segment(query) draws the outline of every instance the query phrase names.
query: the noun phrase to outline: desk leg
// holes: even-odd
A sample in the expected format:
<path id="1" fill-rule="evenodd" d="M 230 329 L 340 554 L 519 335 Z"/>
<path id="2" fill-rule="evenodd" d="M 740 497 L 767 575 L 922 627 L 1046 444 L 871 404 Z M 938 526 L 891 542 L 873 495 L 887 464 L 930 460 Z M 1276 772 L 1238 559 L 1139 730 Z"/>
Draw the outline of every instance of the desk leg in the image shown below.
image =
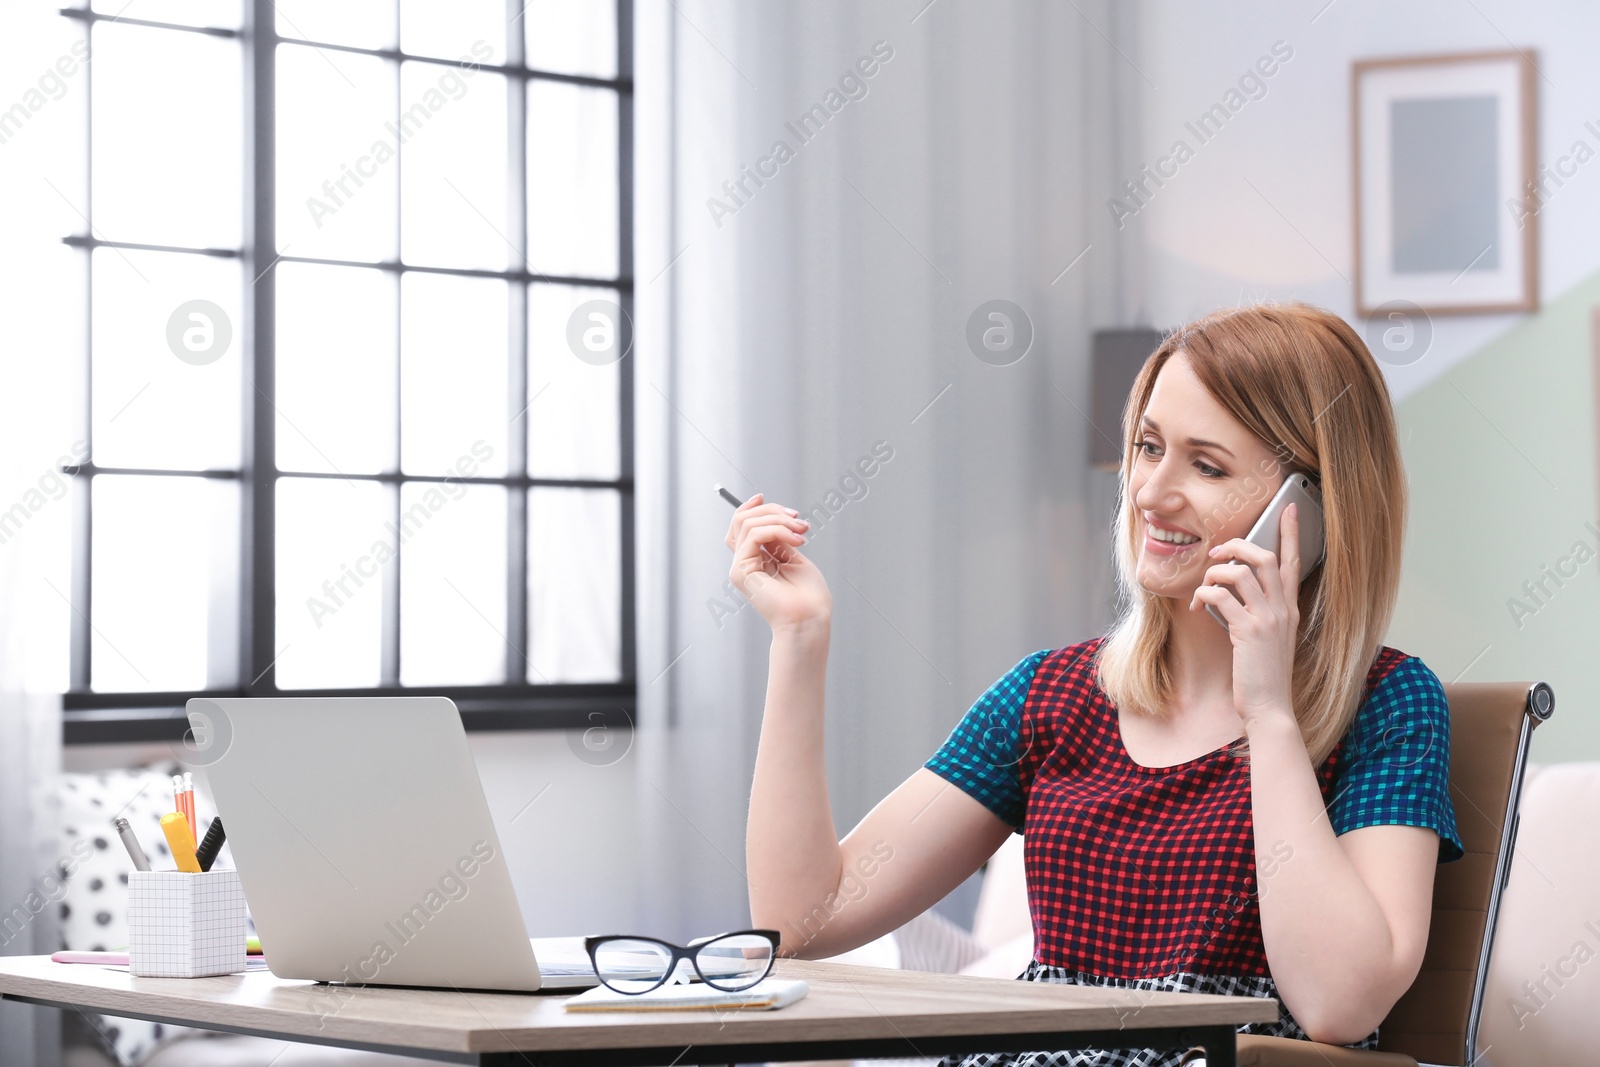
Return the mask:
<path id="1" fill-rule="evenodd" d="M 1198 1032 L 1199 1039 L 1198 1043 L 1204 1047 L 1206 1055 L 1206 1067 L 1237 1067 L 1236 1029 L 1231 1026 L 1201 1028 Z"/>

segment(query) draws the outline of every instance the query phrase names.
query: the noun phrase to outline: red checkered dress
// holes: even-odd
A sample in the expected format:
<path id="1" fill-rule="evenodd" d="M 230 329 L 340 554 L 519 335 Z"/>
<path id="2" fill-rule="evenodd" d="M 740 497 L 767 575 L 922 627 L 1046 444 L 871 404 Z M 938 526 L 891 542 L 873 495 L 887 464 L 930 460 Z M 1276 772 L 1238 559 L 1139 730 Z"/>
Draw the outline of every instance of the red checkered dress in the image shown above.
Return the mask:
<path id="1" fill-rule="evenodd" d="M 968 792 L 1023 832 L 1036 957 L 1021 978 L 1123 988 L 1276 997 L 1260 930 L 1249 764 L 1228 746 L 1175 766 L 1147 768 L 1133 762 L 1122 743 L 1116 711 L 1094 679 L 1100 638 L 1027 659 L 979 701 L 928 766 Z M 1412 657 L 1385 646 L 1370 667 L 1361 716 L 1316 773 L 1326 803 L 1340 795 L 1330 811 L 1337 834 L 1362 825 L 1393 823 L 1432 825 L 1441 835 L 1441 859 L 1457 858 L 1460 846 L 1446 789 L 1448 736 L 1437 679 Z M 965 1058 L 966 1067 L 1078 1067 L 1151 1067 L 1178 1063 L 1182 1052 L 1130 1051 L 977 1054 Z M 1241 1032 L 1305 1038 L 1303 1030 L 1282 1007 L 1278 1022 L 1241 1027 Z M 1377 1031 L 1353 1047 L 1375 1048 Z M 1380 699 L 1371 698 L 1384 678 L 1391 678 Z"/>

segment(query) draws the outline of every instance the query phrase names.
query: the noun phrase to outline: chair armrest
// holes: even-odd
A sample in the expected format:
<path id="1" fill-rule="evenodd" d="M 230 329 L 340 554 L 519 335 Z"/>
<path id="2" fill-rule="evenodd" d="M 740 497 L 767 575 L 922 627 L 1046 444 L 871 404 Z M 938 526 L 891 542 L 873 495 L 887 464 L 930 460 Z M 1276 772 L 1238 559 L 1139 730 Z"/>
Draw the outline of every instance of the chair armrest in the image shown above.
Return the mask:
<path id="1" fill-rule="evenodd" d="M 1353 1049 L 1348 1047 L 1288 1038 L 1241 1034 L 1237 1039 L 1237 1062 L 1240 1067 L 1418 1067 L 1416 1060 L 1403 1054 Z"/>

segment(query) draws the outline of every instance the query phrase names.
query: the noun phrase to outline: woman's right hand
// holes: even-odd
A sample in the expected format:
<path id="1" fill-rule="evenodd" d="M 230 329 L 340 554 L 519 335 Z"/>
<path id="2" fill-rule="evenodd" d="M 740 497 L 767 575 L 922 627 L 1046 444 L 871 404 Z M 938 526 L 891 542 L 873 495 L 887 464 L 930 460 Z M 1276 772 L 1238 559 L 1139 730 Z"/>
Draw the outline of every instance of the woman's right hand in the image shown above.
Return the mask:
<path id="1" fill-rule="evenodd" d="M 811 525 L 793 509 L 765 501 L 762 493 L 755 493 L 737 509 L 731 521 L 725 542 L 735 553 L 728 577 L 776 632 L 786 628 L 828 621 L 831 617 L 831 594 L 819 569 L 797 549 Z"/>

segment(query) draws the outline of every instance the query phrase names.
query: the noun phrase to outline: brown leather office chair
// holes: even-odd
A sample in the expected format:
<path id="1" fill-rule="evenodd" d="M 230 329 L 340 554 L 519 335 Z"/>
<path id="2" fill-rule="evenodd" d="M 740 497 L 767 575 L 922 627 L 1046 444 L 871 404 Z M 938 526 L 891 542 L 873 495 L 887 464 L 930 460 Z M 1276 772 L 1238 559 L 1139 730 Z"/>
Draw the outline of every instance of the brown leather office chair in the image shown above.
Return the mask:
<path id="1" fill-rule="evenodd" d="M 1472 1067 L 1479 1052 L 1477 1038 L 1497 914 L 1515 846 L 1521 785 L 1532 729 L 1552 716 L 1554 693 L 1546 683 L 1460 683 L 1445 686 L 1451 721 L 1450 784 L 1456 819 L 1466 854 L 1458 861 L 1437 868 L 1428 945 L 1419 975 L 1379 1027 L 1379 1048 L 1377 1052 L 1291 1039 L 1242 1035 L 1238 1039 L 1239 1067 Z"/>

